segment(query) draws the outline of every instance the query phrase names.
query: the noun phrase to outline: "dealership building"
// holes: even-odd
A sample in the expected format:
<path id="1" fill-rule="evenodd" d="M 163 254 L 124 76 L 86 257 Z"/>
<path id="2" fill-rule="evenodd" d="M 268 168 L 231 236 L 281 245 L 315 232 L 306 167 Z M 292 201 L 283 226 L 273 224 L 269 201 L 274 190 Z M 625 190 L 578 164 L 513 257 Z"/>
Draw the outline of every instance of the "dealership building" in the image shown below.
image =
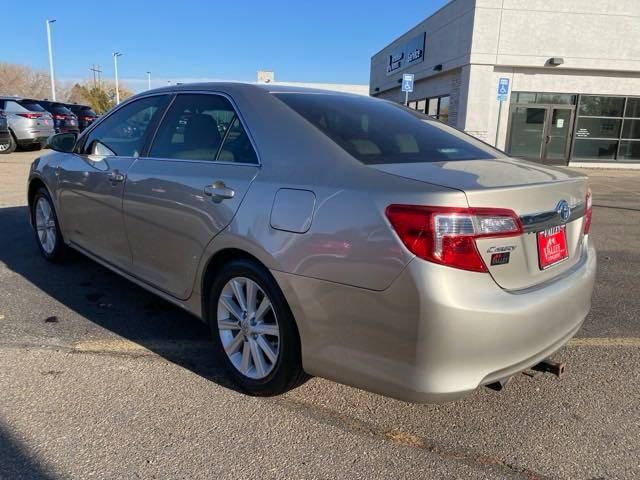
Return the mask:
<path id="1" fill-rule="evenodd" d="M 442 120 L 516 156 L 544 163 L 577 166 L 640 167 L 640 0 L 451 0 L 445 6 L 371 57 L 370 95 L 405 103 L 405 93 L 401 90 L 403 74 L 414 74 L 413 91 L 408 94 L 408 105 Z"/>

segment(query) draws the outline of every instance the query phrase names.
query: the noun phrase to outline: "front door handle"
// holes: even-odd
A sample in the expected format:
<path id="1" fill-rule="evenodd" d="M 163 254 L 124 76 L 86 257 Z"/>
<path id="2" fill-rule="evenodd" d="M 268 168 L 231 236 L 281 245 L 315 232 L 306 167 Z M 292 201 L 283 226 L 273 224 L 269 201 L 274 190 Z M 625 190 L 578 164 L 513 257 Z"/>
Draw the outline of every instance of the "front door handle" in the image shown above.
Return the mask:
<path id="1" fill-rule="evenodd" d="M 125 179 L 125 175 L 121 173 L 117 170 L 113 170 L 110 174 L 109 176 L 109 180 L 112 184 L 119 183 L 123 182 Z"/>
<path id="2" fill-rule="evenodd" d="M 204 189 L 205 194 L 212 197 L 214 201 L 221 201 L 225 199 L 231 199 L 235 196 L 235 192 L 232 188 L 227 187 L 223 181 L 216 181 L 211 185 L 205 186 Z"/>

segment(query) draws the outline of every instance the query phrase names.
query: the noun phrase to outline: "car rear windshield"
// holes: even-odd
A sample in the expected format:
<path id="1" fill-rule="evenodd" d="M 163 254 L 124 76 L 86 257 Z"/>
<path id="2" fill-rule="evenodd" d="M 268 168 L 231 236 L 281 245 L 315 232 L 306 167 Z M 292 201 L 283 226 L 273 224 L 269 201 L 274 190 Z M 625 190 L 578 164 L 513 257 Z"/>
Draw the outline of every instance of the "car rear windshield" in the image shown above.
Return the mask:
<path id="1" fill-rule="evenodd" d="M 19 104 L 25 108 L 30 111 L 38 112 L 42 112 L 46 111 L 43 107 L 36 102 L 31 101 L 27 100 L 23 100 L 18 102 Z"/>
<path id="2" fill-rule="evenodd" d="M 49 104 L 48 108 L 47 108 L 51 113 L 68 115 L 73 113 L 67 108 L 61 104 Z"/>
<path id="3" fill-rule="evenodd" d="M 394 103 L 371 98 L 336 94 L 294 93 L 275 93 L 274 95 L 316 127 L 355 158 L 366 164 L 415 163 L 478 159 L 489 159 L 503 157 L 500 152 L 466 134 L 448 126 L 432 118 Z"/>
<path id="4" fill-rule="evenodd" d="M 89 106 L 71 105 L 66 108 L 69 108 L 72 112 L 78 114 L 96 116 L 96 113 Z"/>

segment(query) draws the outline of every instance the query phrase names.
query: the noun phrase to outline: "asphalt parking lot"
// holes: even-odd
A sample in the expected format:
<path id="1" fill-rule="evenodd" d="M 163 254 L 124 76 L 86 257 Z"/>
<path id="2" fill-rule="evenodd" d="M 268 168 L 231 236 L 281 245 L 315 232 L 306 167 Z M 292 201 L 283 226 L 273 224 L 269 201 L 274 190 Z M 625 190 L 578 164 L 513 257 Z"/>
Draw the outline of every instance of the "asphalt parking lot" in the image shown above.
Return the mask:
<path id="1" fill-rule="evenodd" d="M 579 335 L 556 356 L 568 363 L 566 378 L 519 375 L 500 393 L 483 388 L 467 399 L 444 405 L 408 404 L 315 378 L 296 390 L 279 398 L 259 399 L 240 395 L 227 382 L 209 349 L 207 328 L 199 321 L 81 256 L 66 265 L 48 265 L 39 255 L 28 224 L 25 192 L 28 167 L 36 152 L 0 155 L 0 478 L 530 478 L 640 478 L 640 172 L 590 171 L 595 203 L 593 233 L 599 252 L 599 270 L 592 311 Z"/>

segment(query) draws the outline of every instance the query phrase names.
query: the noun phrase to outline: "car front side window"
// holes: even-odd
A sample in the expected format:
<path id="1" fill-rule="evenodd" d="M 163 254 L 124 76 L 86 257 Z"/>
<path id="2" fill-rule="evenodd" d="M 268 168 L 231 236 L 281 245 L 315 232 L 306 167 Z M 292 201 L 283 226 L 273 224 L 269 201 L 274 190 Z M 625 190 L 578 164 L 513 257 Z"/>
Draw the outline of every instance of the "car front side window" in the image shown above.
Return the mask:
<path id="1" fill-rule="evenodd" d="M 162 122 L 150 151 L 149 157 L 205 161 L 227 161 L 241 163 L 257 163 L 257 158 L 244 129 L 231 103 L 223 96 L 212 94 L 183 94 L 177 96 Z"/>
<path id="2" fill-rule="evenodd" d="M 157 96 L 146 97 L 132 102 L 121 108 L 109 116 L 91 131 L 83 145 L 81 153 L 89 155 L 104 155 L 111 151 L 113 156 L 138 157 L 142 154 L 148 129 L 155 123 L 167 104 L 168 100 L 168 95 L 155 95 Z"/>

